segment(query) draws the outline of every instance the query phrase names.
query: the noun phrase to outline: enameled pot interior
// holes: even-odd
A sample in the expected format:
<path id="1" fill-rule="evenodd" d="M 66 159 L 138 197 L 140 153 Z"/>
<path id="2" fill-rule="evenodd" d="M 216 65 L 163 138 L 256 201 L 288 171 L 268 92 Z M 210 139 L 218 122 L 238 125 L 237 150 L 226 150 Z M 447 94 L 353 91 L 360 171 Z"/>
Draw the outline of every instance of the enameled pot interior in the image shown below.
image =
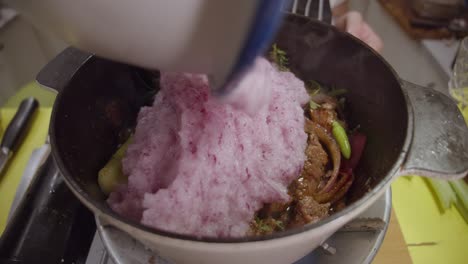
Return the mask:
<path id="1" fill-rule="evenodd" d="M 346 91 L 348 121 L 352 127 L 359 125 L 360 131 L 367 135 L 367 144 L 361 161 L 356 172 L 356 178 L 349 195 L 349 203 L 355 202 L 386 177 L 398 161 L 399 156 L 403 149 L 407 131 L 408 113 L 406 101 L 397 78 L 391 68 L 374 52 L 349 35 L 338 31 L 330 26 L 298 16 L 288 16 L 276 39 L 277 45 L 286 51 L 289 59 L 289 67 L 303 81 L 314 80 Z M 147 89 L 147 84 L 151 81 L 145 72 L 126 65 L 99 58 L 94 56 L 76 73 L 65 89 L 59 94 L 54 107 L 50 130 L 53 153 L 59 167 L 67 181 L 82 198 L 90 202 L 103 213 L 109 214 L 120 220 L 150 231 L 148 228 L 119 216 L 109 209 L 97 183 L 97 174 L 115 151 L 118 145 L 128 137 L 130 131 L 135 125 L 139 108 L 146 103 L 153 92 Z M 198 240 L 189 236 L 179 236 L 160 231 L 152 231 L 159 234 Z"/>

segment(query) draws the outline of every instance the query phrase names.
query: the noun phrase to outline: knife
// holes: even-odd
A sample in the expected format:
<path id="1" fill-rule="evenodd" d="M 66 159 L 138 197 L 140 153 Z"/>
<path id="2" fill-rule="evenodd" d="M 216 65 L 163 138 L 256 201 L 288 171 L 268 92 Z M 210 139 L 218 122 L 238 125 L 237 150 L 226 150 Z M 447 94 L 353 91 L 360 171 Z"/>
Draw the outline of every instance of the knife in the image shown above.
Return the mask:
<path id="1" fill-rule="evenodd" d="M 24 171 L 20 182 L 18 186 L 12 203 L 10 209 L 8 216 L 8 221 L 10 220 L 14 212 L 23 198 L 24 198 L 29 191 L 30 186 L 35 179 L 38 173 L 40 173 L 41 168 L 47 160 L 50 155 L 50 146 L 47 141 L 44 145 L 34 150 L 33 151 Z"/>
<path id="2" fill-rule="evenodd" d="M 3 138 L 0 144 L 0 175 L 2 174 L 9 160 L 15 151 L 24 135 L 27 127 L 32 118 L 33 115 L 39 105 L 38 101 L 34 98 L 31 97 L 23 100 L 20 105 L 15 115 L 12 120 L 9 124 L 5 131 Z"/>

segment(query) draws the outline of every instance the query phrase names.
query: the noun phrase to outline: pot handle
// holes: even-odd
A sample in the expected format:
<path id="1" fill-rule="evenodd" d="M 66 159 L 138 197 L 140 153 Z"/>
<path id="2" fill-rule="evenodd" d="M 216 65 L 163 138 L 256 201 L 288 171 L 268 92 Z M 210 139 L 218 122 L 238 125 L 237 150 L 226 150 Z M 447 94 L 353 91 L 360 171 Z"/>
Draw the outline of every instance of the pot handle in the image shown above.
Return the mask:
<path id="1" fill-rule="evenodd" d="M 402 81 L 402 86 L 409 100 L 409 107 L 412 107 L 413 115 L 410 114 L 413 120 L 413 132 L 411 145 L 398 175 L 405 175 L 414 174 L 429 177 L 445 179 L 455 179 L 465 177 L 468 173 L 468 128 L 463 117 L 454 101 L 447 96 L 433 89 L 419 86 L 406 81 Z"/>
<path id="2" fill-rule="evenodd" d="M 77 49 L 73 47 L 68 47 L 54 58 L 42 68 L 36 77 L 36 81 L 41 85 L 54 91 L 60 92 L 70 80 L 80 67 L 88 61 L 93 55 L 93 54 L 82 51 Z"/>

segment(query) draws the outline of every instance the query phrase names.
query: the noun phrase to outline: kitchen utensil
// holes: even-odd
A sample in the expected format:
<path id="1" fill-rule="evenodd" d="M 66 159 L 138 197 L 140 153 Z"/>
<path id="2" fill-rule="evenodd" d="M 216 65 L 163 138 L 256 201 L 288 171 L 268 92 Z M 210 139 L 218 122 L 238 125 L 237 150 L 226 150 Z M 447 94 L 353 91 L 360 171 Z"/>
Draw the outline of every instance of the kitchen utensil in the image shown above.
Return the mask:
<path id="1" fill-rule="evenodd" d="M 332 19 L 332 15 L 331 11 L 330 2 L 329 0 L 320 0 L 316 1 L 312 0 L 292 0 L 289 6 L 287 6 L 284 10 L 293 14 L 297 14 L 301 15 L 322 21 L 327 23 L 331 23 Z"/>
<path id="2" fill-rule="evenodd" d="M 441 93 L 401 80 L 379 54 L 354 37 L 331 26 L 296 15 L 289 15 L 276 39 L 276 44 L 287 52 L 290 68 L 301 80 L 315 80 L 322 83 L 346 89 L 347 110 L 351 128 L 359 124 L 363 133 L 367 135 L 367 144 L 361 161 L 357 169 L 355 182 L 348 195 L 349 205 L 344 209 L 318 222 L 266 236 L 223 239 L 188 236 L 152 229 L 116 214 L 107 205 L 106 198 L 97 185 L 97 173 L 126 138 L 135 124 L 138 111 L 147 92 L 141 85 L 141 78 L 137 76 L 135 68 L 80 52 L 71 48 L 58 56 L 39 73 L 38 80 L 42 85 L 57 89 L 59 93 L 55 103 L 50 126 L 50 136 L 53 155 L 67 184 L 75 195 L 102 220 L 102 224 L 112 226 L 127 233 L 164 258 L 177 262 L 220 263 L 290 263 L 299 259 L 321 244 L 336 231 L 363 212 L 381 196 L 397 176 L 415 173 L 432 177 L 457 178 L 468 174 L 468 129 L 454 102 Z"/>
<path id="3" fill-rule="evenodd" d="M 32 1 L 16 0 L 6 2 L 18 10 L 36 25 L 43 25 L 74 46 L 107 58 L 151 69 L 208 73 L 212 88 L 216 92 L 220 94 L 226 93 L 233 86 L 228 84 L 241 75 L 257 55 L 261 53 L 268 45 L 280 23 L 281 17 L 281 10 L 284 0 L 244 0 L 232 1 L 186 0 L 173 1 L 169 0 L 144 0 L 136 1 L 116 0 L 109 2 L 62 0 Z"/>
<path id="4" fill-rule="evenodd" d="M 38 107 L 38 103 L 36 99 L 32 98 L 27 98 L 21 102 L 17 112 L 10 123 L 6 129 L 0 144 L 0 175 L 5 168 L 8 161 L 16 150 L 19 145 L 21 140 L 34 113 Z"/>
<path id="5" fill-rule="evenodd" d="M 10 219 L 14 212 L 26 193 L 28 192 L 28 189 L 31 183 L 40 171 L 41 166 L 45 163 L 47 159 L 50 155 L 50 146 L 48 143 L 36 149 L 34 149 L 28 162 L 25 170 L 21 178 L 20 182 L 18 186 L 8 215 L 8 219 Z"/>

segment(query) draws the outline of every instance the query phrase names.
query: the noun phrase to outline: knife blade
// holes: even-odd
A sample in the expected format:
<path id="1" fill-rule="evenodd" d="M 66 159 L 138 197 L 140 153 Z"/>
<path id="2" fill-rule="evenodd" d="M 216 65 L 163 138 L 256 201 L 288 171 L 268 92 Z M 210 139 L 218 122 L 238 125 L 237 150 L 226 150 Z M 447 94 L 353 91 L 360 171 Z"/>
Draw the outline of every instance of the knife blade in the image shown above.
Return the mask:
<path id="1" fill-rule="evenodd" d="M 10 149 L 5 148 L 1 147 L 3 148 L 0 148 L 0 173 L 2 172 L 8 161 L 11 155 L 11 151 L 8 150 Z"/>
<path id="2" fill-rule="evenodd" d="M 17 188 L 16 193 L 11 206 L 8 216 L 8 220 L 10 220 L 14 212 L 25 195 L 28 191 L 32 181 L 35 179 L 41 168 L 44 164 L 50 155 L 51 150 L 50 146 L 47 142 L 46 144 L 34 150 L 33 151 L 25 169 L 20 182 Z"/>
<path id="3" fill-rule="evenodd" d="M 4 135 L 0 144 L 0 175 L 2 175 L 10 158 L 16 150 L 19 144 L 25 133 L 29 123 L 31 120 L 34 113 L 38 107 L 39 103 L 36 99 L 31 97 L 23 100 L 20 105 L 12 120 L 7 127 L 5 131 Z"/>

